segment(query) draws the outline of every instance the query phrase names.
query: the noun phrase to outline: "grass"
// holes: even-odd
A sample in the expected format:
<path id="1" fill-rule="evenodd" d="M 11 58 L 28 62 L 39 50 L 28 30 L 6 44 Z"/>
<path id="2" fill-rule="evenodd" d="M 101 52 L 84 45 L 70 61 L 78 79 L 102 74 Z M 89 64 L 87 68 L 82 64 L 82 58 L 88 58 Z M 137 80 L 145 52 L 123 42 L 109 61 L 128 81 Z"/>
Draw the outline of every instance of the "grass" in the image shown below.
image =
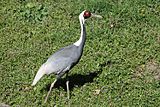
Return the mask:
<path id="1" fill-rule="evenodd" d="M 0 82 L 0 103 L 4 103 L 13 106 L 27 107 L 32 106 L 36 107 L 43 106 L 53 106 L 55 105 L 59 107 L 68 105 L 66 98 L 65 77 L 57 83 L 57 87 L 53 89 L 48 101 L 46 105 L 43 103 L 48 90 L 48 86 L 54 81 L 54 75 L 46 76 L 41 79 L 35 87 L 30 86 L 35 75 L 41 64 L 45 62 L 50 55 L 60 48 L 74 42 L 79 38 L 80 32 L 80 28 L 78 16 L 82 11 L 86 9 L 96 13 L 102 15 L 104 19 L 89 19 L 86 24 L 87 28 L 87 39 L 83 55 L 80 63 L 71 70 L 69 75 L 70 77 L 71 94 L 70 105 L 73 106 L 91 107 L 122 106 L 149 106 L 156 107 L 160 106 L 160 17 L 160 4 L 159 0 L 136 0 L 132 1 L 126 0 L 92 0 L 88 1 L 84 0 L 80 1 L 64 0 L 45 0 L 26 0 L 28 1 L 16 0 L 12 1 L 6 0 L 0 2 Z"/>

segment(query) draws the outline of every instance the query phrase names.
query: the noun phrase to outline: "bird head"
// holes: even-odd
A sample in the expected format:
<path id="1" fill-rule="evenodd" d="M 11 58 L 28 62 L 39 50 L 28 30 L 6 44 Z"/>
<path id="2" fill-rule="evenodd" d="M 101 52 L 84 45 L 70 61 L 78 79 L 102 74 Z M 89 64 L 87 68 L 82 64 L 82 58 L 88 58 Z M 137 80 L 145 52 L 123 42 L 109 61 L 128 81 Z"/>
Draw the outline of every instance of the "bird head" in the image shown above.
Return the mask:
<path id="1" fill-rule="evenodd" d="M 81 22 L 86 22 L 84 21 L 91 17 L 102 18 L 102 16 L 98 15 L 95 14 L 90 12 L 90 11 L 85 10 L 79 15 L 79 19 L 83 21 Z"/>

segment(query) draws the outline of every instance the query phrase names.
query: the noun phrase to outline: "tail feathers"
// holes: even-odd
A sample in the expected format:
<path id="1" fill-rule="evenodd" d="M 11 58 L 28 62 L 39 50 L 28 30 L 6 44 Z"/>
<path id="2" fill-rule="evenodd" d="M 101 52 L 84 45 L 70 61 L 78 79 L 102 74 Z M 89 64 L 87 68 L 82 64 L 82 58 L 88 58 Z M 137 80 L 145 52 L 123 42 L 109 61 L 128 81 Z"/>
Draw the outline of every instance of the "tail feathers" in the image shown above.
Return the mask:
<path id="1" fill-rule="evenodd" d="M 45 73 L 45 65 L 43 64 L 38 71 L 33 81 L 32 86 L 36 85 L 36 84 L 41 78 Z"/>

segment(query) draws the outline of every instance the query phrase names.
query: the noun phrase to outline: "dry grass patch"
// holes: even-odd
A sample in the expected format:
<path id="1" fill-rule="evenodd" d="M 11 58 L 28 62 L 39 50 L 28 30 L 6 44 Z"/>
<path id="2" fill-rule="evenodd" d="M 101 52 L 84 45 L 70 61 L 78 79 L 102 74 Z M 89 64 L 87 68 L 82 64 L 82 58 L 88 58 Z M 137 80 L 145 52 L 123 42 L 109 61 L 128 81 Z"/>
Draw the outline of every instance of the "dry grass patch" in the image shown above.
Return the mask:
<path id="1" fill-rule="evenodd" d="M 159 64 L 154 60 L 150 60 L 145 64 L 141 65 L 137 67 L 133 75 L 134 75 L 134 78 L 139 78 L 143 79 L 147 82 L 152 82 L 154 80 L 160 80 L 160 64 Z"/>

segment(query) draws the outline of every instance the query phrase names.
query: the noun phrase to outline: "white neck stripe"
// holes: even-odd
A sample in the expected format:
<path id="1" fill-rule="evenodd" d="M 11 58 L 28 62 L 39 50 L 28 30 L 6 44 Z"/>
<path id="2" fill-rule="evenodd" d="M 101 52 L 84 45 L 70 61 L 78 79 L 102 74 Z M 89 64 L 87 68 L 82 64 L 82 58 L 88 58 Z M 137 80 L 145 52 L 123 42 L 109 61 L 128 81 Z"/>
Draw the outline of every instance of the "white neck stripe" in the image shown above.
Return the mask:
<path id="1" fill-rule="evenodd" d="M 81 35 L 79 40 L 74 43 L 75 46 L 80 46 L 81 42 L 82 44 L 83 34 L 83 27 L 84 21 L 85 21 L 83 16 L 84 12 L 83 12 L 79 15 L 79 19 L 81 27 Z"/>

